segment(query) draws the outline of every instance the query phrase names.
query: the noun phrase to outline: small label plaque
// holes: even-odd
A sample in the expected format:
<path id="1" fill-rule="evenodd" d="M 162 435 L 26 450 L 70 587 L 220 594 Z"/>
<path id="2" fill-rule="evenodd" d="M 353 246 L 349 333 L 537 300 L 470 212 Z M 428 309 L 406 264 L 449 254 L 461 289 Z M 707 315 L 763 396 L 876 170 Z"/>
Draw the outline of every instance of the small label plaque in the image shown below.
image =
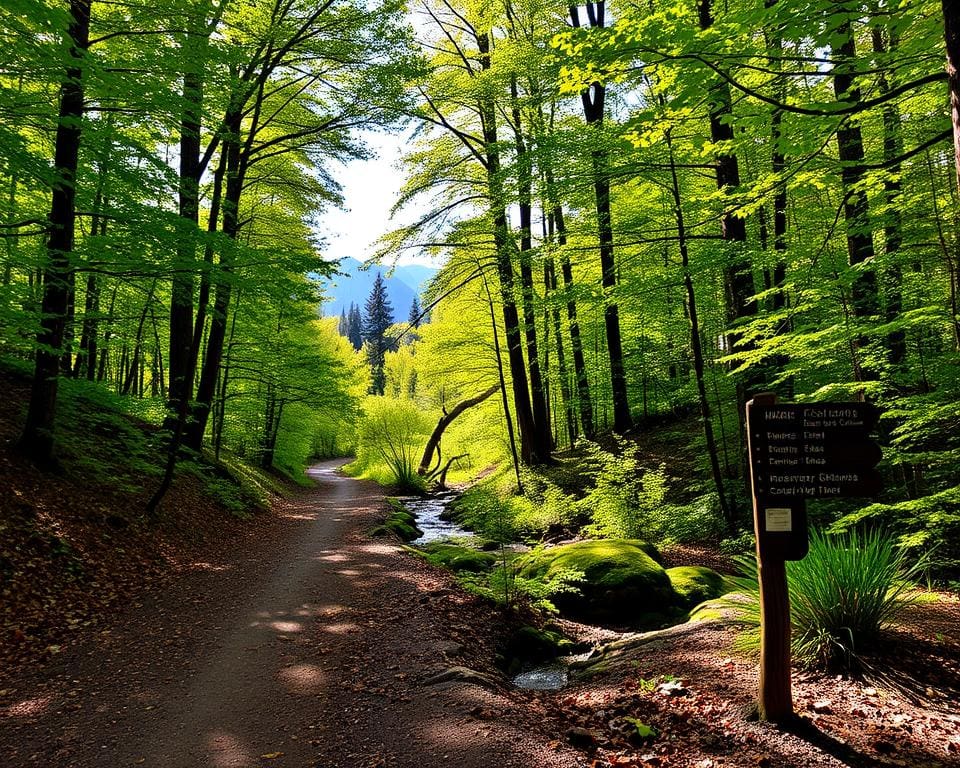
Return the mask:
<path id="1" fill-rule="evenodd" d="M 765 508 L 765 530 L 768 532 L 790 532 L 793 530 L 792 523 L 792 510 L 788 508 Z"/>

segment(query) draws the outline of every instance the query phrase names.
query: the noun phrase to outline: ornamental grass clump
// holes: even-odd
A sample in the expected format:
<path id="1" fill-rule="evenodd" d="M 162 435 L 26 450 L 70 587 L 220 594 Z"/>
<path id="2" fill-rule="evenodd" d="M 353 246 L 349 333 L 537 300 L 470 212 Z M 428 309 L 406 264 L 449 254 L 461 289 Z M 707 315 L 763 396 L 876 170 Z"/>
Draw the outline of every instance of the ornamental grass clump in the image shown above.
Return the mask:
<path id="1" fill-rule="evenodd" d="M 875 644 L 884 627 L 892 623 L 901 609 L 913 601 L 914 583 L 926 565 L 925 558 L 910 563 L 907 553 L 893 544 L 892 538 L 879 531 L 855 532 L 833 535 L 812 531 L 809 554 L 802 560 L 787 563 L 792 630 L 792 649 L 795 660 L 807 667 L 854 667 L 858 654 Z M 731 602 L 741 619 L 759 628 L 759 593 L 756 562 L 751 556 L 736 559 L 743 575 L 735 580 L 738 592 L 747 596 L 747 601 Z M 744 646 L 758 648 L 760 634 L 754 630 L 743 635 Z"/>

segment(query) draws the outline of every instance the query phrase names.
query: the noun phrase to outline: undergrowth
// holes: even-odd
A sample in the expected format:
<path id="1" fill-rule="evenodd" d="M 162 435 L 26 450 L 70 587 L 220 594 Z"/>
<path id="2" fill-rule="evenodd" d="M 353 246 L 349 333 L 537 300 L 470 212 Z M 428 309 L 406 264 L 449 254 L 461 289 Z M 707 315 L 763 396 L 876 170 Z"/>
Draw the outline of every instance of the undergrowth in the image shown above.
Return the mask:
<path id="1" fill-rule="evenodd" d="M 831 535 L 815 530 L 811 532 L 809 553 L 803 560 L 787 562 L 787 571 L 792 630 L 792 652 L 797 662 L 806 667 L 856 667 L 858 653 L 876 646 L 884 628 L 894 622 L 899 612 L 913 601 L 914 582 L 926 566 L 924 558 L 911 560 L 903 549 L 897 547 L 892 537 L 878 530 Z M 740 644 L 745 650 L 758 650 L 760 611 L 756 560 L 750 556 L 736 558 L 742 575 L 733 579 L 735 589 L 747 598 L 731 600 L 730 605 L 740 618 L 754 628 L 742 634 Z"/>

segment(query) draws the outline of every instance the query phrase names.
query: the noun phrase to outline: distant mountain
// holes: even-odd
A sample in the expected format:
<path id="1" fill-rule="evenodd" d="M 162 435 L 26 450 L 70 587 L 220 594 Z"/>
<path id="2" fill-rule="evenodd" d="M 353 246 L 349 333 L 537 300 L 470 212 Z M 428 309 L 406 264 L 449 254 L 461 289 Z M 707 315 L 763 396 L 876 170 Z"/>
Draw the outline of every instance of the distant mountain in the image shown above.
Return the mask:
<path id="1" fill-rule="evenodd" d="M 340 261 L 339 271 L 345 274 L 320 279 L 326 298 L 321 307 L 322 316 L 338 316 L 353 303 L 362 309 L 372 289 L 377 273 L 381 274 L 386 284 L 387 294 L 393 308 L 394 319 L 398 322 L 406 320 L 415 295 L 419 295 L 437 270 L 423 265 L 396 266 L 391 276 L 389 267 L 373 266 L 367 269 L 361 269 L 362 263 L 352 258 L 346 258 Z"/>

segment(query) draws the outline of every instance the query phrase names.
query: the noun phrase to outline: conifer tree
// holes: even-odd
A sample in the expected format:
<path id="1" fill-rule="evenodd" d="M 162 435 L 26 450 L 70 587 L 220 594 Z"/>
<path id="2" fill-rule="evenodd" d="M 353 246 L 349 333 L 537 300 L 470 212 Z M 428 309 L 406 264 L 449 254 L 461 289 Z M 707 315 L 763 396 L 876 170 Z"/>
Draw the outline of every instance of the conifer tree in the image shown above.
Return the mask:
<path id="1" fill-rule="evenodd" d="M 385 354 L 390 345 L 390 341 L 386 336 L 386 331 L 393 322 L 393 309 L 386 293 L 386 286 L 379 272 L 364 308 L 365 312 L 362 325 L 362 337 L 366 347 L 367 359 L 371 369 L 371 394 L 384 395 L 386 379 L 384 368 Z"/>
<path id="2" fill-rule="evenodd" d="M 348 315 L 348 330 L 347 337 L 355 349 L 359 351 L 363 346 L 362 321 L 360 311 L 357 306 L 352 303 Z"/>

